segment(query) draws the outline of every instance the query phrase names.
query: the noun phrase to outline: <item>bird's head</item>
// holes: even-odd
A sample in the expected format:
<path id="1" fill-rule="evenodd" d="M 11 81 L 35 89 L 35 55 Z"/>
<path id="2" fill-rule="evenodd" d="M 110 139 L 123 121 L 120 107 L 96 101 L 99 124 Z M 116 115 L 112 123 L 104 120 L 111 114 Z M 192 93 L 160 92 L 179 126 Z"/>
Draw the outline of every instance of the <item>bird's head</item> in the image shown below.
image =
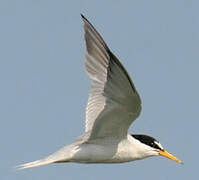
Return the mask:
<path id="1" fill-rule="evenodd" d="M 150 155 L 153 156 L 160 155 L 166 157 L 179 163 L 183 164 L 183 162 L 173 155 L 166 151 L 160 143 L 156 139 L 152 137 L 147 135 L 137 134 L 132 134 L 131 136 L 137 140 L 141 143 L 148 146 L 147 148 L 149 149 L 149 157 Z"/>

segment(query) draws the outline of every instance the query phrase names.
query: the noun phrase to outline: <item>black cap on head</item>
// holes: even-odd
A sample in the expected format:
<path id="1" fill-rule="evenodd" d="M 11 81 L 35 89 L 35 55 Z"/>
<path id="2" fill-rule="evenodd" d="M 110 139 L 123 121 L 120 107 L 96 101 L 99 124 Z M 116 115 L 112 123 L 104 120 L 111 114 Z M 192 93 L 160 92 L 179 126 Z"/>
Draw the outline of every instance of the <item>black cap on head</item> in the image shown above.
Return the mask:
<path id="1" fill-rule="evenodd" d="M 141 134 L 131 134 L 131 136 L 140 141 L 140 142 L 145 144 L 156 149 L 162 150 L 162 146 L 161 148 L 158 144 L 159 142 L 154 138 L 150 136 Z"/>

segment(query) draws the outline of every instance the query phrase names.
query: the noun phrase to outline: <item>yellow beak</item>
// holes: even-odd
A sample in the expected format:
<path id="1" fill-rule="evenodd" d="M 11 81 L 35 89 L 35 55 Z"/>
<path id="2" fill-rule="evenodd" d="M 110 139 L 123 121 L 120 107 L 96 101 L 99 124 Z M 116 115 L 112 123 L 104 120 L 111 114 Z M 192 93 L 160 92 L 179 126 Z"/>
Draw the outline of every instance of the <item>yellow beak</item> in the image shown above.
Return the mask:
<path id="1" fill-rule="evenodd" d="M 160 155 L 168 158 L 177 162 L 181 164 L 183 164 L 183 162 L 176 157 L 171 154 L 168 152 L 164 150 L 157 150 L 157 151 L 159 154 Z"/>

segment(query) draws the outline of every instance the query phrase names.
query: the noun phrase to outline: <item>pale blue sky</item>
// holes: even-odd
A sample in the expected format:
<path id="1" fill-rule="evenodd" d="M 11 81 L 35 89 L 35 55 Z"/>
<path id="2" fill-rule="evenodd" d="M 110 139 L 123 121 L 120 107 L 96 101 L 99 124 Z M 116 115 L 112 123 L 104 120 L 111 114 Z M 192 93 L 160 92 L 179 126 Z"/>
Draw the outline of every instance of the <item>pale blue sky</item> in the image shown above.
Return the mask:
<path id="1" fill-rule="evenodd" d="M 60 179 L 69 180 L 82 179 L 93 180 L 112 179 L 116 180 L 125 179 L 156 179 L 160 180 L 173 179 L 185 180 L 198 178 L 198 151 L 199 147 L 198 140 L 198 131 L 199 123 L 198 119 L 199 65 L 199 1 L 195 0 L 141 0 L 115 1 L 111 0 L 91 1 L 92 0 L 76 1 L 60 0 L 56 1 L 46 0 L 0 0 L 0 123 L 0 153 L 0 179 L 4 180 L 16 179 L 23 180 L 44 179 L 49 180 Z M 141 133 L 148 134 L 158 139 L 166 149 L 184 161 L 184 166 L 162 157 L 156 157 L 134 162 L 121 164 L 97 164 L 86 165 L 72 163 L 64 164 L 57 164 L 26 170 L 16 171 L 13 167 L 19 164 L 39 159 L 57 150 L 63 146 L 70 143 L 84 131 L 85 108 L 87 102 L 89 87 L 89 80 L 84 70 L 84 56 L 85 46 L 83 36 L 83 28 L 80 13 L 84 14 L 99 31 L 111 49 L 127 69 L 142 99 L 142 113 L 130 129 L 130 133 Z"/>

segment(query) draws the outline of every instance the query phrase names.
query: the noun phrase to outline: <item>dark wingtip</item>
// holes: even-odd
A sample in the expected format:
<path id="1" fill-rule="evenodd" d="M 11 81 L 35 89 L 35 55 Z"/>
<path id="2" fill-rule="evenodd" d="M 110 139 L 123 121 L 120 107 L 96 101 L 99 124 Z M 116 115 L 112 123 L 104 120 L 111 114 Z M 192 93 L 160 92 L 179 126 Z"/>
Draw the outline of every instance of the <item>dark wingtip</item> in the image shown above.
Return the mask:
<path id="1" fill-rule="evenodd" d="M 91 26 L 91 24 L 86 17 L 82 14 L 80 14 L 84 22 L 86 22 L 90 24 Z"/>
<path id="2" fill-rule="evenodd" d="M 80 14 L 83 20 L 84 20 L 88 21 L 84 15 L 82 14 Z"/>

